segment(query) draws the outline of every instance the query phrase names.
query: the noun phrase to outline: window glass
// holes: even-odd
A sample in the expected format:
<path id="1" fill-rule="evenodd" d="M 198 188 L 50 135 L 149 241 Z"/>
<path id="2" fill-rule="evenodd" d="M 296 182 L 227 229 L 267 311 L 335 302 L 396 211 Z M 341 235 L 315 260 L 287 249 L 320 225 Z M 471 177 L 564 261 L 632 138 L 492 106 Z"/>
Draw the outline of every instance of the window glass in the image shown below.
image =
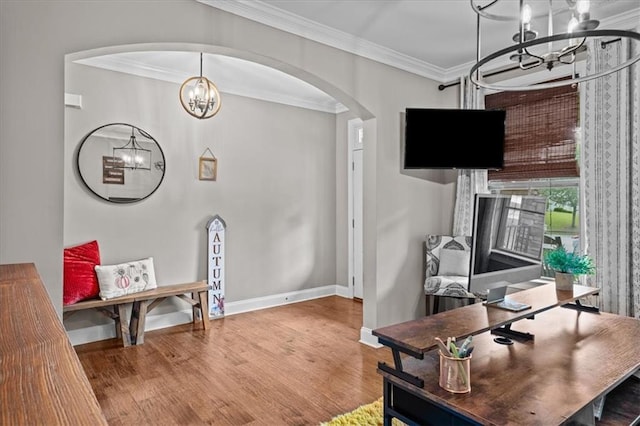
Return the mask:
<path id="1" fill-rule="evenodd" d="M 579 178 L 570 179 L 549 179 L 509 182 L 489 181 L 489 188 L 492 193 L 511 195 L 538 195 L 547 197 L 547 203 L 545 215 L 545 228 L 543 253 L 562 245 L 569 251 L 580 250 L 580 232 L 579 189 Z M 510 206 L 510 211 L 507 217 L 515 226 L 523 221 L 522 216 L 524 210 L 516 206 Z M 526 248 L 509 246 L 509 235 L 502 239 L 505 250 L 511 250 L 525 254 Z M 543 276 L 553 276 L 553 272 L 543 267 Z M 525 228 L 521 228 L 520 232 L 524 232 Z"/>
<path id="2" fill-rule="evenodd" d="M 537 210 L 535 205 L 527 205 L 519 195 L 513 195 L 510 199 L 510 203 L 504 207 L 505 210 L 501 216 L 500 231 L 498 237 L 498 248 L 511 253 L 534 259 L 539 259 L 541 250 L 540 243 L 543 239 L 540 234 L 541 224 L 544 220 L 544 215 L 541 208 Z"/>

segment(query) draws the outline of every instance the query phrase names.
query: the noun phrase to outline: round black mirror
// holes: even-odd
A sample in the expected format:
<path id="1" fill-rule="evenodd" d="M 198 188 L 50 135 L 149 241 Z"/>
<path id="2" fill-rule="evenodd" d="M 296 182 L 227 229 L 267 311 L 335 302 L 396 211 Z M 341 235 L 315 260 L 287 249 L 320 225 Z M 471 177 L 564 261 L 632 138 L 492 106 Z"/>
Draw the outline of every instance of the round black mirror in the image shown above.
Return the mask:
<path id="1" fill-rule="evenodd" d="M 155 139 L 143 130 L 133 125 L 121 123 L 112 123 L 97 128 L 88 134 L 82 141 L 78 150 L 77 159 L 77 166 L 79 174 L 83 182 L 92 193 L 105 200 L 116 203 L 130 203 L 142 200 L 154 193 L 163 180 L 165 171 L 165 158 L 161 148 Z"/>

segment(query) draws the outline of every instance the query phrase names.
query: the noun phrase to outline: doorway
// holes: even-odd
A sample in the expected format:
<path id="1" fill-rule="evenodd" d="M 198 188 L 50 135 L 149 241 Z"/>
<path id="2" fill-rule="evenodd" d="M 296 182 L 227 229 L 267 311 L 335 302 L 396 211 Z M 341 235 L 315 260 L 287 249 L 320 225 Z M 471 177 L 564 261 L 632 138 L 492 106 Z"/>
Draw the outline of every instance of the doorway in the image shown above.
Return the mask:
<path id="1" fill-rule="evenodd" d="M 348 174 L 349 220 L 349 263 L 350 293 L 352 298 L 363 301 L 363 152 L 364 144 L 363 123 L 361 119 L 353 119 L 348 121 L 348 165 L 349 169 Z"/>

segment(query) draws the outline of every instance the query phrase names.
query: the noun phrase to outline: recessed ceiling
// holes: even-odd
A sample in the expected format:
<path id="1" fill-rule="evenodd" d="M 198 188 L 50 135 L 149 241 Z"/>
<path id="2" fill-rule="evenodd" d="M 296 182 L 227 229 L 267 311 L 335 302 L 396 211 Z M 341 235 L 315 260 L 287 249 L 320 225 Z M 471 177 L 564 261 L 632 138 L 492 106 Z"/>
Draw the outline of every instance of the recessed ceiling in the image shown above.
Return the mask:
<path id="1" fill-rule="evenodd" d="M 445 83 L 453 81 L 469 71 L 476 57 L 476 16 L 468 0 L 253 0 L 195 0 L 201 3 L 408 71 Z M 221 55 L 204 54 L 204 74 L 215 82 L 221 92 L 250 97 L 334 113 L 344 111 L 344 106 L 328 95 L 305 82 L 275 69 L 240 59 Z M 112 54 L 75 61 L 87 65 L 179 83 L 199 72 L 199 54 L 195 52 L 137 52 Z M 640 0 L 591 0 L 591 16 L 601 21 L 601 27 L 620 29 L 636 28 L 640 26 Z M 481 31 L 484 54 L 509 45 L 511 35 L 517 31 L 517 22 L 482 19 Z M 535 14 L 531 25 L 543 35 L 547 32 L 547 12 L 549 0 L 529 0 Z M 568 22 L 567 0 L 556 0 L 552 3 L 557 11 L 553 25 L 559 29 Z M 517 0 L 503 0 L 490 11 L 502 15 L 517 16 Z"/>

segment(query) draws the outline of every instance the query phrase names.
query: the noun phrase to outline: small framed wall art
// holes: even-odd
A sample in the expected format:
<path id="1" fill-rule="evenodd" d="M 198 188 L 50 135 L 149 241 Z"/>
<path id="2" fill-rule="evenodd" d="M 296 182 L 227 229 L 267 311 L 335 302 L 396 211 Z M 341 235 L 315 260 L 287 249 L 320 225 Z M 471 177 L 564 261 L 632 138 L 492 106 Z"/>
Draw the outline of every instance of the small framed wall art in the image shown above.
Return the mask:
<path id="1" fill-rule="evenodd" d="M 207 148 L 204 153 L 200 156 L 199 161 L 199 180 L 212 181 L 216 181 L 217 169 L 217 160 L 209 148 Z M 208 151 L 211 156 L 205 156 Z"/>
<path id="2" fill-rule="evenodd" d="M 124 180 L 125 176 L 124 169 L 124 161 L 117 157 L 103 156 L 103 179 L 102 184 L 113 184 L 124 185 L 125 181 Z"/>

